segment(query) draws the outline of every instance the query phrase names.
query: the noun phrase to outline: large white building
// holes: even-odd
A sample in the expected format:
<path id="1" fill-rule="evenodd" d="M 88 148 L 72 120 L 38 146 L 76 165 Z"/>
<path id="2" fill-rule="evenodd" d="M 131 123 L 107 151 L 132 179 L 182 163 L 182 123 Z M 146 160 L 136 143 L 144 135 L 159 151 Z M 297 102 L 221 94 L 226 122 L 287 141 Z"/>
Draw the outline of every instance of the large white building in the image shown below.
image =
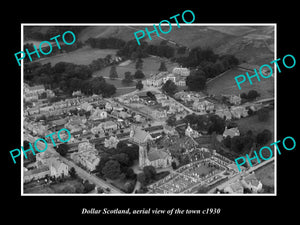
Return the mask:
<path id="1" fill-rule="evenodd" d="M 175 67 L 172 72 L 174 75 L 178 75 L 186 77 L 190 75 L 190 70 L 187 68 Z"/>
<path id="2" fill-rule="evenodd" d="M 100 161 L 100 156 L 99 156 L 97 151 L 94 147 L 93 145 L 88 142 L 83 142 L 78 145 L 78 152 L 75 152 L 71 154 L 71 159 L 75 161 L 76 163 L 80 164 L 90 171 L 94 171 L 99 163 Z"/>

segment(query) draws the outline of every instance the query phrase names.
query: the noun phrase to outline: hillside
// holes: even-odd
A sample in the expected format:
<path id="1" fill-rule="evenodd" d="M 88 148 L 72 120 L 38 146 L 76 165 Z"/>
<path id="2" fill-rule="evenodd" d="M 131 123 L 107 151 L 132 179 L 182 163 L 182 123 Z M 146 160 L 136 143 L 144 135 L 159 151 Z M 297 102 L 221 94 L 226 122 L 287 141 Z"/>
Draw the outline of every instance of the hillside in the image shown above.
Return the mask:
<path id="1" fill-rule="evenodd" d="M 181 45 L 191 48 L 199 46 L 204 47 L 211 47 L 217 54 L 233 54 L 241 61 L 245 61 L 252 64 L 258 64 L 258 65 L 270 62 L 274 57 L 274 30 L 272 26 L 192 26 L 185 26 L 182 24 L 180 28 L 174 25 L 170 33 L 166 34 L 161 34 L 158 38 L 153 32 L 152 37 L 152 41 L 145 37 L 143 40 L 147 41 L 152 44 L 159 44 L 163 39 L 167 39 Z M 78 37 L 79 40 L 84 42 L 90 37 L 114 37 L 122 39 L 126 41 L 134 39 L 134 31 L 145 29 L 145 26 L 123 26 L 102 26 L 88 27 L 81 31 Z M 150 31 L 154 29 L 150 26 L 147 26 Z"/>

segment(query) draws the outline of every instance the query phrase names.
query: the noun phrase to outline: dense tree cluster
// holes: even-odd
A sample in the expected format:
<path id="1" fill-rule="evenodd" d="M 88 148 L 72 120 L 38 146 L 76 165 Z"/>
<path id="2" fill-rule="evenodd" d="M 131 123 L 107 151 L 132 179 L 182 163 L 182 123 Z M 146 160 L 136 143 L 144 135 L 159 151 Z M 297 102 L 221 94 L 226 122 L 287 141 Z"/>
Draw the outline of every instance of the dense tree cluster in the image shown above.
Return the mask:
<path id="1" fill-rule="evenodd" d="M 94 48 L 98 48 L 103 49 L 107 48 L 118 49 L 117 55 L 126 58 L 135 59 L 148 57 L 150 55 L 154 55 L 162 57 L 171 58 L 173 57 L 175 53 L 175 49 L 173 47 L 166 45 L 151 45 L 144 41 L 141 42 L 141 46 L 140 44 L 139 46 L 135 39 L 130 40 L 126 42 L 124 40 L 116 38 L 111 37 L 107 38 L 99 37 L 101 38 L 91 38 L 86 41 L 87 44 Z"/>
<path id="2" fill-rule="evenodd" d="M 260 94 L 255 90 L 251 90 L 247 93 L 242 92 L 240 96 L 243 100 L 244 99 L 248 101 L 254 100 L 256 98 L 260 96 Z"/>
<path id="3" fill-rule="evenodd" d="M 128 145 L 124 142 L 120 141 L 115 150 L 112 149 L 108 152 L 111 154 L 106 154 L 102 156 L 98 166 L 96 168 L 97 173 L 98 171 L 98 175 L 106 177 L 110 179 L 116 179 L 122 177 L 122 176 L 127 178 L 128 179 L 133 179 L 137 178 L 133 171 L 130 167 L 133 165 L 134 161 L 138 159 L 138 154 L 139 147 L 136 145 Z"/>
<path id="4" fill-rule="evenodd" d="M 204 89 L 206 84 L 206 78 L 205 73 L 201 70 L 195 70 L 197 71 L 192 71 L 190 75 L 186 78 L 186 84 L 189 88 L 189 90 L 194 91 L 200 91 Z"/>
<path id="5" fill-rule="evenodd" d="M 266 144 L 272 138 L 272 134 L 270 130 L 266 129 L 259 133 L 255 136 L 251 130 L 249 130 L 246 134 L 230 138 L 230 136 L 227 136 L 223 141 L 224 146 L 232 150 L 233 152 L 238 153 L 242 153 L 245 151 L 249 151 L 251 148 L 255 143 L 261 146 Z"/>
<path id="6" fill-rule="evenodd" d="M 162 91 L 167 94 L 172 96 L 173 95 L 177 92 L 177 88 L 178 89 L 176 84 L 171 80 L 167 80 L 166 83 L 164 83 L 162 87 Z"/>
<path id="7" fill-rule="evenodd" d="M 232 55 L 224 55 L 220 56 L 214 53 L 211 49 L 207 48 L 203 49 L 198 47 L 192 49 L 186 57 L 179 57 L 176 61 L 184 67 L 192 68 L 191 74 L 186 78 L 186 83 L 190 90 L 195 91 L 199 91 L 204 89 L 206 81 L 206 79 L 215 77 L 216 76 L 235 66 L 239 63 L 238 59 Z"/>
<path id="8" fill-rule="evenodd" d="M 68 31 L 72 31 L 75 35 L 77 37 L 80 31 L 87 27 L 85 26 L 63 26 L 39 27 L 44 29 L 47 28 L 45 32 L 37 26 L 25 26 L 24 29 L 24 36 L 26 39 L 27 40 L 38 40 L 43 41 L 48 40 L 53 37 L 58 35 L 62 35 L 64 32 Z M 69 41 L 68 38 L 67 34 L 65 37 L 66 41 Z"/>
<path id="9" fill-rule="evenodd" d="M 112 95 L 116 92 L 115 86 L 107 83 L 103 77 L 96 77 L 92 78 L 92 70 L 90 66 L 84 65 L 78 65 L 71 63 L 64 62 L 60 62 L 51 67 L 50 63 L 42 65 L 39 63 L 25 64 L 24 75 L 24 80 L 31 85 L 43 84 L 47 87 L 45 88 L 54 89 L 58 88 L 67 94 L 71 94 L 74 91 L 80 90 L 82 93 L 90 95 L 93 94 L 101 94 L 105 97 L 108 97 Z"/>
<path id="10" fill-rule="evenodd" d="M 58 145 L 58 148 L 57 146 L 56 150 L 61 156 L 65 156 L 68 152 L 69 148 L 68 144 L 63 143 L 63 144 Z"/>
<path id="11" fill-rule="evenodd" d="M 151 181 L 156 179 L 156 173 L 157 175 L 156 169 L 152 166 L 146 166 L 143 168 L 143 172 L 138 174 L 137 179 L 142 185 L 143 186 L 145 186 L 151 182 Z"/>
<path id="12" fill-rule="evenodd" d="M 218 134 L 223 134 L 223 133 L 225 129 L 225 121 L 218 116 L 216 115 L 211 114 L 203 115 L 189 114 L 183 119 L 186 123 L 190 123 L 190 124 L 195 130 L 206 133 L 211 134 L 214 132 L 215 132 Z"/>
<path id="13" fill-rule="evenodd" d="M 257 144 L 262 145 L 268 144 L 267 143 L 270 139 L 271 141 L 272 136 L 272 132 L 270 130 L 266 129 L 261 132 L 257 134 L 256 139 Z"/>
<path id="14" fill-rule="evenodd" d="M 83 45 L 77 38 L 80 31 L 86 27 L 82 26 L 53 26 L 47 28 L 46 32 L 41 32 L 41 30 L 36 27 L 25 27 L 24 30 L 24 37 L 28 40 L 44 41 L 48 41 L 55 43 L 55 40 L 51 40 L 49 39 L 58 35 L 61 35 L 57 40 L 59 41 L 60 45 L 64 45 L 60 48 L 52 46 L 52 51 L 48 45 L 44 45 L 42 47 L 44 52 L 48 52 L 51 50 L 51 52 L 52 53 L 48 55 L 44 55 L 40 53 L 39 52 L 40 57 L 39 57 L 35 54 L 32 54 L 31 57 L 33 61 L 37 59 L 52 56 L 58 53 L 69 52 L 70 52 L 82 47 Z M 75 34 L 76 40 L 72 45 L 67 45 L 63 43 L 62 39 L 62 34 L 67 31 L 71 31 Z M 29 52 L 33 52 L 35 51 L 34 47 L 32 43 L 27 43 L 25 44 L 24 45 L 24 49 L 28 49 Z M 68 42 L 72 42 L 74 40 L 73 39 L 72 35 L 65 35 L 64 37 L 67 43 Z M 26 57 L 23 59 L 25 63 L 30 61 L 29 57 Z M 36 46 L 37 49 L 39 49 L 39 46 Z"/>
<path id="15" fill-rule="evenodd" d="M 195 47 L 197 48 L 192 48 L 187 57 L 181 57 L 177 59 L 177 62 L 181 64 L 184 67 L 194 68 L 198 68 L 204 71 L 207 77 L 213 77 L 222 72 L 235 66 L 239 63 L 238 59 L 234 56 L 228 54 L 220 56 L 214 53 L 212 49 L 208 48 Z"/>
<path id="16" fill-rule="evenodd" d="M 124 78 L 122 79 L 122 83 L 127 84 L 129 84 L 133 82 L 133 76 L 130 71 L 128 71 L 124 73 Z"/>

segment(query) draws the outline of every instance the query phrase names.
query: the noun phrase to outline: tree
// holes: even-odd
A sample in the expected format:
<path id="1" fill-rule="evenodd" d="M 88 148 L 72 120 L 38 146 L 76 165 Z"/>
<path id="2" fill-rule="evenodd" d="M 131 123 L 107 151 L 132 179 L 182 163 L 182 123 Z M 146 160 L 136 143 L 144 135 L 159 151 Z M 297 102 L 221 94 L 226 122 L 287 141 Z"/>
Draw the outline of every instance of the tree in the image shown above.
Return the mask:
<path id="1" fill-rule="evenodd" d="M 69 174 L 71 177 L 72 178 L 76 178 L 77 176 L 77 175 L 76 171 L 74 167 L 71 167 L 70 171 L 69 169 Z"/>
<path id="2" fill-rule="evenodd" d="M 243 152 L 242 151 L 244 147 L 244 144 L 242 138 L 238 136 L 234 136 L 231 140 L 231 150 L 232 150 L 237 153 Z"/>
<path id="3" fill-rule="evenodd" d="M 258 120 L 263 122 L 268 120 L 269 116 L 269 110 L 267 108 L 263 108 L 259 110 L 258 110 L 257 114 L 258 116 Z"/>
<path id="4" fill-rule="evenodd" d="M 144 73 L 140 70 L 139 69 L 137 70 L 136 71 L 134 75 L 134 78 L 137 79 L 143 79 L 145 77 Z"/>
<path id="5" fill-rule="evenodd" d="M 102 170 L 102 174 L 106 177 L 113 180 L 118 178 L 119 177 L 121 172 L 120 167 L 120 163 L 118 161 L 114 160 L 110 160 L 106 162 L 105 165 Z"/>
<path id="6" fill-rule="evenodd" d="M 108 162 L 110 159 L 107 153 L 106 155 L 104 154 L 101 158 L 101 159 L 97 166 L 96 165 L 96 169 L 95 169 L 99 174 L 100 175 L 102 174 L 103 176 L 102 170 L 104 167 L 107 161 Z"/>
<path id="7" fill-rule="evenodd" d="M 120 154 L 116 154 L 112 156 L 112 160 L 113 159 L 119 162 L 120 164 L 121 165 L 126 166 L 130 166 L 130 161 L 129 156 L 125 153 L 118 153 Z"/>
<path id="8" fill-rule="evenodd" d="M 167 81 L 162 87 L 162 91 L 170 95 L 174 95 L 177 91 L 177 87 L 175 83 L 171 80 L 167 80 Z"/>
<path id="9" fill-rule="evenodd" d="M 230 149 L 231 147 L 231 137 L 228 135 L 224 140 L 223 138 L 223 142 L 224 146 Z"/>
<path id="10" fill-rule="evenodd" d="M 216 132 L 218 134 L 223 134 L 223 133 L 225 129 L 225 125 L 226 125 L 224 120 L 218 116 L 216 115 L 211 115 L 213 116 L 209 116 L 211 117 L 209 118 L 212 123 L 208 130 L 209 135 L 210 134 L 214 132 Z"/>
<path id="11" fill-rule="evenodd" d="M 141 80 L 139 80 L 136 85 L 136 89 L 141 90 L 142 90 L 144 85 L 143 84 Z"/>
<path id="12" fill-rule="evenodd" d="M 66 144 L 65 143 L 58 145 L 58 146 L 56 150 L 61 156 L 65 156 L 67 153 L 69 149 L 69 146 Z"/>
<path id="13" fill-rule="evenodd" d="M 175 170 L 177 169 L 177 165 L 175 161 L 172 161 L 171 165 L 174 171 Z"/>
<path id="14" fill-rule="evenodd" d="M 186 47 L 184 46 L 182 46 L 177 49 L 177 54 L 185 54 L 186 50 Z"/>
<path id="15" fill-rule="evenodd" d="M 156 171 L 155 167 L 154 167 L 150 165 L 151 166 L 145 166 L 143 169 L 143 171 L 145 175 L 147 181 L 154 180 L 156 177 Z"/>
<path id="16" fill-rule="evenodd" d="M 135 64 L 136 69 L 140 69 L 140 71 L 143 67 L 143 60 L 140 58 L 138 58 L 136 62 L 136 66 Z"/>
<path id="17" fill-rule="evenodd" d="M 133 169 L 129 167 L 126 169 L 126 170 L 125 174 L 127 179 L 135 179 L 136 178 L 136 174 L 135 174 Z"/>
<path id="18" fill-rule="evenodd" d="M 132 193 L 133 189 L 134 191 L 135 183 L 137 182 L 133 181 L 128 181 L 124 184 L 125 190 L 125 192 L 128 193 Z"/>
<path id="19" fill-rule="evenodd" d="M 260 133 L 257 134 L 256 139 L 257 144 L 261 145 L 265 145 L 272 137 L 272 132 L 270 130 L 266 129 L 264 130 Z"/>
<path id="20" fill-rule="evenodd" d="M 243 92 L 243 93 L 240 94 L 240 97 L 246 99 L 248 98 L 248 95 L 247 94 Z"/>
<path id="21" fill-rule="evenodd" d="M 162 61 L 158 70 L 161 71 L 167 71 L 167 69 L 164 61 Z"/>
<path id="22" fill-rule="evenodd" d="M 112 79 L 118 78 L 118 75 L 116 70 L 116 66 L 114 65 L 113 65 L 110 70 L 109 76 L 111 80 Z"/>
<path id="23" fill-rule="evenodd" d="M 130 74 L 132 73 L 128 71 L 124 73 L 124 80 L 123 78 L 122 83 L 128 84 L 132 82 L 133 80 L 133 76 Z"/>
<path id="24" fill-rule="evenodd" d="M 200 91 L 204 89 L 206 84 L 206 79 L 205 75 L 203 71 L 195 71 L 197 72 L 193 73 L 186 78 L 186 84 L 192 92 L 193 91 Z"/>
<path id="25" fill-rule="evenodd" d="M 91 191 L 95 188 L 95 184 L 88 183 L 90 182 L 86 180 L 83 184 L 84 188 L 83 192 L 86 193 L 90 192 Z"/>
<path id="26" fill-rule="evenodd" d="M 258 97 L 259 97 L 259 93 L 255 90 L 251 90 L 248 92 L 247 99 L 252 100 Z"/>
<path id="27" fill-rule="evenodd" d="M 234 67 L 235 66 L 239 64 L 239 60 L 233 55 L 228 54 L 221 56 L 221 60 L 225 69 L 229 69 Z"/>
<path id="28" fill-rule="evenodd" d="M 146 178 L 145 174 L 142 172 L 143 173 L 139 173 L 137 176 L 137 181 L 139 181 L 140 182 L 142 186 L 146 186 L 147 185 Z"/>
<path id="29" fill-rule="evenodd" d="M 156 101 L 156 97 L 155 96 L 151 91 L 147 91 L 146 94 L 150 99 L 151 97 L 151 100 Z"/>
<path id="30" fill-rule="evenodd" d="M 166 120 L 166 124 L 173 127 L 174 126 L 176 125 L 176 117 L 177 116 L 173 115 L 167 118 L 169 119 Z"/>

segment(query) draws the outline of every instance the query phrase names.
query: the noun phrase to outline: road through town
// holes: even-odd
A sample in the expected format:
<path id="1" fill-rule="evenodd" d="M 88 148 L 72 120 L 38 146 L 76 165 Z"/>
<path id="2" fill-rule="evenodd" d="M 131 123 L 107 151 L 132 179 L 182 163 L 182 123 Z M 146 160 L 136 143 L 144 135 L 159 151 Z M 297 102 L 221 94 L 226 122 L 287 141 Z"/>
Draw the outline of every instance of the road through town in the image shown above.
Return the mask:
<path id="1" fill-rule="evenodd" d="M 59 155 L 51 145 L 53 144 L 48 143 L 48 147 L 46 151 L 48 151 L 56 155 L 60 158 L 62 162 L 63 162 L 69 166 L 69 168 L 74 167 L 75 170 L 79 177 L 88 181 L 95 184 L 96 186 L 104 188 L 104 189 L 109 188 L 111 194 L 119 194 L 123 193 L 123 192 L 110 184 L 92 174 L 88 173 L 88 172 L 81 168 L 71 161 Z M 34 143 L 37 138 L 35 138 L 25 132 L 24 136 L 24 140 L 28 140 L 29 142 Z M 40 142 L 37 142 L 37 147 L 40 149 L 44 149 L 45 146 Z"/>

